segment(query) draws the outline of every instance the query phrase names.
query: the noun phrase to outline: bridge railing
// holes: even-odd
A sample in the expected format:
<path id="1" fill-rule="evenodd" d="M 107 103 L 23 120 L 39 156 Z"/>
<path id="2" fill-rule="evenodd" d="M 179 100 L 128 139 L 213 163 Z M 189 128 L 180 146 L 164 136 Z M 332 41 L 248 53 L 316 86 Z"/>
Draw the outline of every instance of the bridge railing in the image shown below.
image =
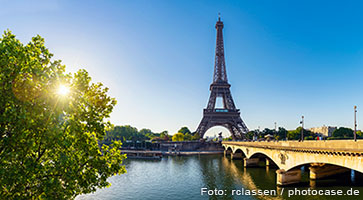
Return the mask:
<path id="1" fill-rule="evenodd" d="M 257 142 L 247 142 L 227 141 L 223 141 L 222 144 L 228 145 L 247 146 L 265 148 L 289 149 L 298 149 L 315 150 L 334 151 L 355 152 L 359 153 L 363 153 L 363 140 L 353 141 L 355 140 L 327 140 L 325 141 L 306 141 L 302 142 L 294 141 L 273 141 L 269 142 L 265 141 Z"/>

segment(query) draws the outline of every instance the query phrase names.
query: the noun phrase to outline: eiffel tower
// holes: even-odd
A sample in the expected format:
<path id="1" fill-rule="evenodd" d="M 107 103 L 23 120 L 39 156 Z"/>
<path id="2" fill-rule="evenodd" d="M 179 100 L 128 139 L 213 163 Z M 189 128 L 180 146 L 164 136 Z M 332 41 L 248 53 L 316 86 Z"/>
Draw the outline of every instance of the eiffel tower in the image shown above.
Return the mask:
<path id="1" fill-rule="evenodd" d="M 226 128 L 231 132 L 233 140 L 240 140 L 244 138 L 244 134 L 248 132 L 248 129 L 245 124 L 242 120 L 240 116 L 240 111 L 236 107 L 232 98 L 230 90 L 230 84 L 228 83 L 225 62 L 224 52 L 223 35 L 222 30 L 224 26 L 219 16 L 216 26 L 217 33 L 215 59 L 213 82 L 210 86 L 210 92 L 211 90 L 209 101 L 207 107 L 203 112 L 203 117 L 196 131 L 202 138 L 208 129 L 214 126 L 222 126 Z M 224 99 L 223 100 L 223 108 L 216 108 L 216 101 L 217 97 Z"/>

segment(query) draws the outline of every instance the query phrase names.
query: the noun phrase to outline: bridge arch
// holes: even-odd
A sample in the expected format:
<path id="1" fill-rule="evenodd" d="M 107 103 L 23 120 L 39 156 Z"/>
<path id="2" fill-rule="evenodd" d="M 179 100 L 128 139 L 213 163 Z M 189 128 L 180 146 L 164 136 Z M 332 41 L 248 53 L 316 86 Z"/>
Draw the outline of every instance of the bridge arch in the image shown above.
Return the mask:
<path id="1" fill-rule="evenodd" d="M 240 154 L 242 157 L 243 158 L 247 157 L 245 153 L 244 151 L 243 153 L 243 150 L 239 148 L 236 148 L 234 152 L 232 153 L 236 154 Z"/>
<path id="2" fill-rule="evenodd" d="M 241 159 L 246 158 L 246 154 L 244 153 L 242 149 L 238 148 L 236 148 L 232 147 L 232 150 L 231 159 Z"/>
<path id="3" fill-rule="evenodd" d="M 238 152 L 236 151 L 241 152 L 247 157 L 245 151 L 244 152 L 243 148 L 237 148 L 239 147 L 235 148 L 234 149 L 233 153 L 234 153 Z"/>
<path id="4" fill-rule="evenodd" d="M 232 147 L 227 147 L 223 146 L 223 148 L 227 151 L 231 151 L 229 152 L 233 153 L 233 151 Z"/>
<path id="5" fill-rule="evenodd" d="M 314 165 L 312 166 L 317 165 L 317 167 L 320 163 L 320 165 L 333 166 L 345 169 L 353 170 L 357 171 L 361 173 L 363 173 L 363 171 L 357 168 L 353 168 L 348 166 L 346 166 L 340 163 L 331 162 L 327 162 L 315 161 L 317 162 L 307 161 L 309 162 L 304 162 L 298 163 L 292 166 L 290 166 L 285 170 L 288 171 L 293 170 L 301 167 L 304 166 L 308 165 L 309 166 Z"/>
<path id="6" fill-rule="evenodd" d="M 280 167 L 276 161 L 270 156 L 272 155 L 269 155 L 261 151 L 262 152 L 257 151 L 255 152 L 248 157 L 249 159 L 254 158 L 262 158 L 269 159 L 270 163 L 272 161 L 271 165 L 272 164 L 276 166 L 280 169 Z"/>
<path id="7" fill-rule="evenodd" d="M 227 147 L 223 145 L 222 145 L 224 149 L 224 155 L 229 155 L 233 153 L 233 151 L 232 147 L 228 146 Z"/>

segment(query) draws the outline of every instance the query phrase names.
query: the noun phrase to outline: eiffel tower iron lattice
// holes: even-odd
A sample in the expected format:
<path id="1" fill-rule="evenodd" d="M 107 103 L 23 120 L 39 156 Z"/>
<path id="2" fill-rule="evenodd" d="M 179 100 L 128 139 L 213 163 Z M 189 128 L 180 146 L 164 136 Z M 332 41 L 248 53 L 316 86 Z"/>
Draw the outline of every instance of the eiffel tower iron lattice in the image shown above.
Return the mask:
<path id="1" fill-rule="evenodd" d="M 230 90 L 230 84 L 228 83 L 225 63 L 223 37 L 223 33 L 222 31 L 224 26 L 222 22 L 219 17 L 215 27 L 217 31 L 216 47 L 214 71 L 213 82 L 210 86 L 210 97 L 208 103 L 207 108 L 203 110 L 203 117 L 196 131 L 202 138 L 207 130 L 212 127 L 217 126 L 222 126 L 226 128 L 231 132 L 233 140 L 239 140 L 244 138 L 244 134 L 248 133 L 248 129 L 243 121 L 240 116 L 240 110 L 236 108 Z M 218 97 L 223 99 L 223 108 L 216 108 L 216 101 Z"/>

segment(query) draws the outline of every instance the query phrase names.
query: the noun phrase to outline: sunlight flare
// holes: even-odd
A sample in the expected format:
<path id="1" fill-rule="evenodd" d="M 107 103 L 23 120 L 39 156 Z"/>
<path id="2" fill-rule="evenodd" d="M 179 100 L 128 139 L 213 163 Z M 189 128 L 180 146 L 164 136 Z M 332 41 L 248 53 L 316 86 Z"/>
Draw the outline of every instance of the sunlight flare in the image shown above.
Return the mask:
<path id="1" fill-rule="evenodd" d="M 64 96 L 68 94 L 69 94 L 70 90 L 70 88 L 64 85 L 61 85 L 58 87 L 57 94 Z"/>

